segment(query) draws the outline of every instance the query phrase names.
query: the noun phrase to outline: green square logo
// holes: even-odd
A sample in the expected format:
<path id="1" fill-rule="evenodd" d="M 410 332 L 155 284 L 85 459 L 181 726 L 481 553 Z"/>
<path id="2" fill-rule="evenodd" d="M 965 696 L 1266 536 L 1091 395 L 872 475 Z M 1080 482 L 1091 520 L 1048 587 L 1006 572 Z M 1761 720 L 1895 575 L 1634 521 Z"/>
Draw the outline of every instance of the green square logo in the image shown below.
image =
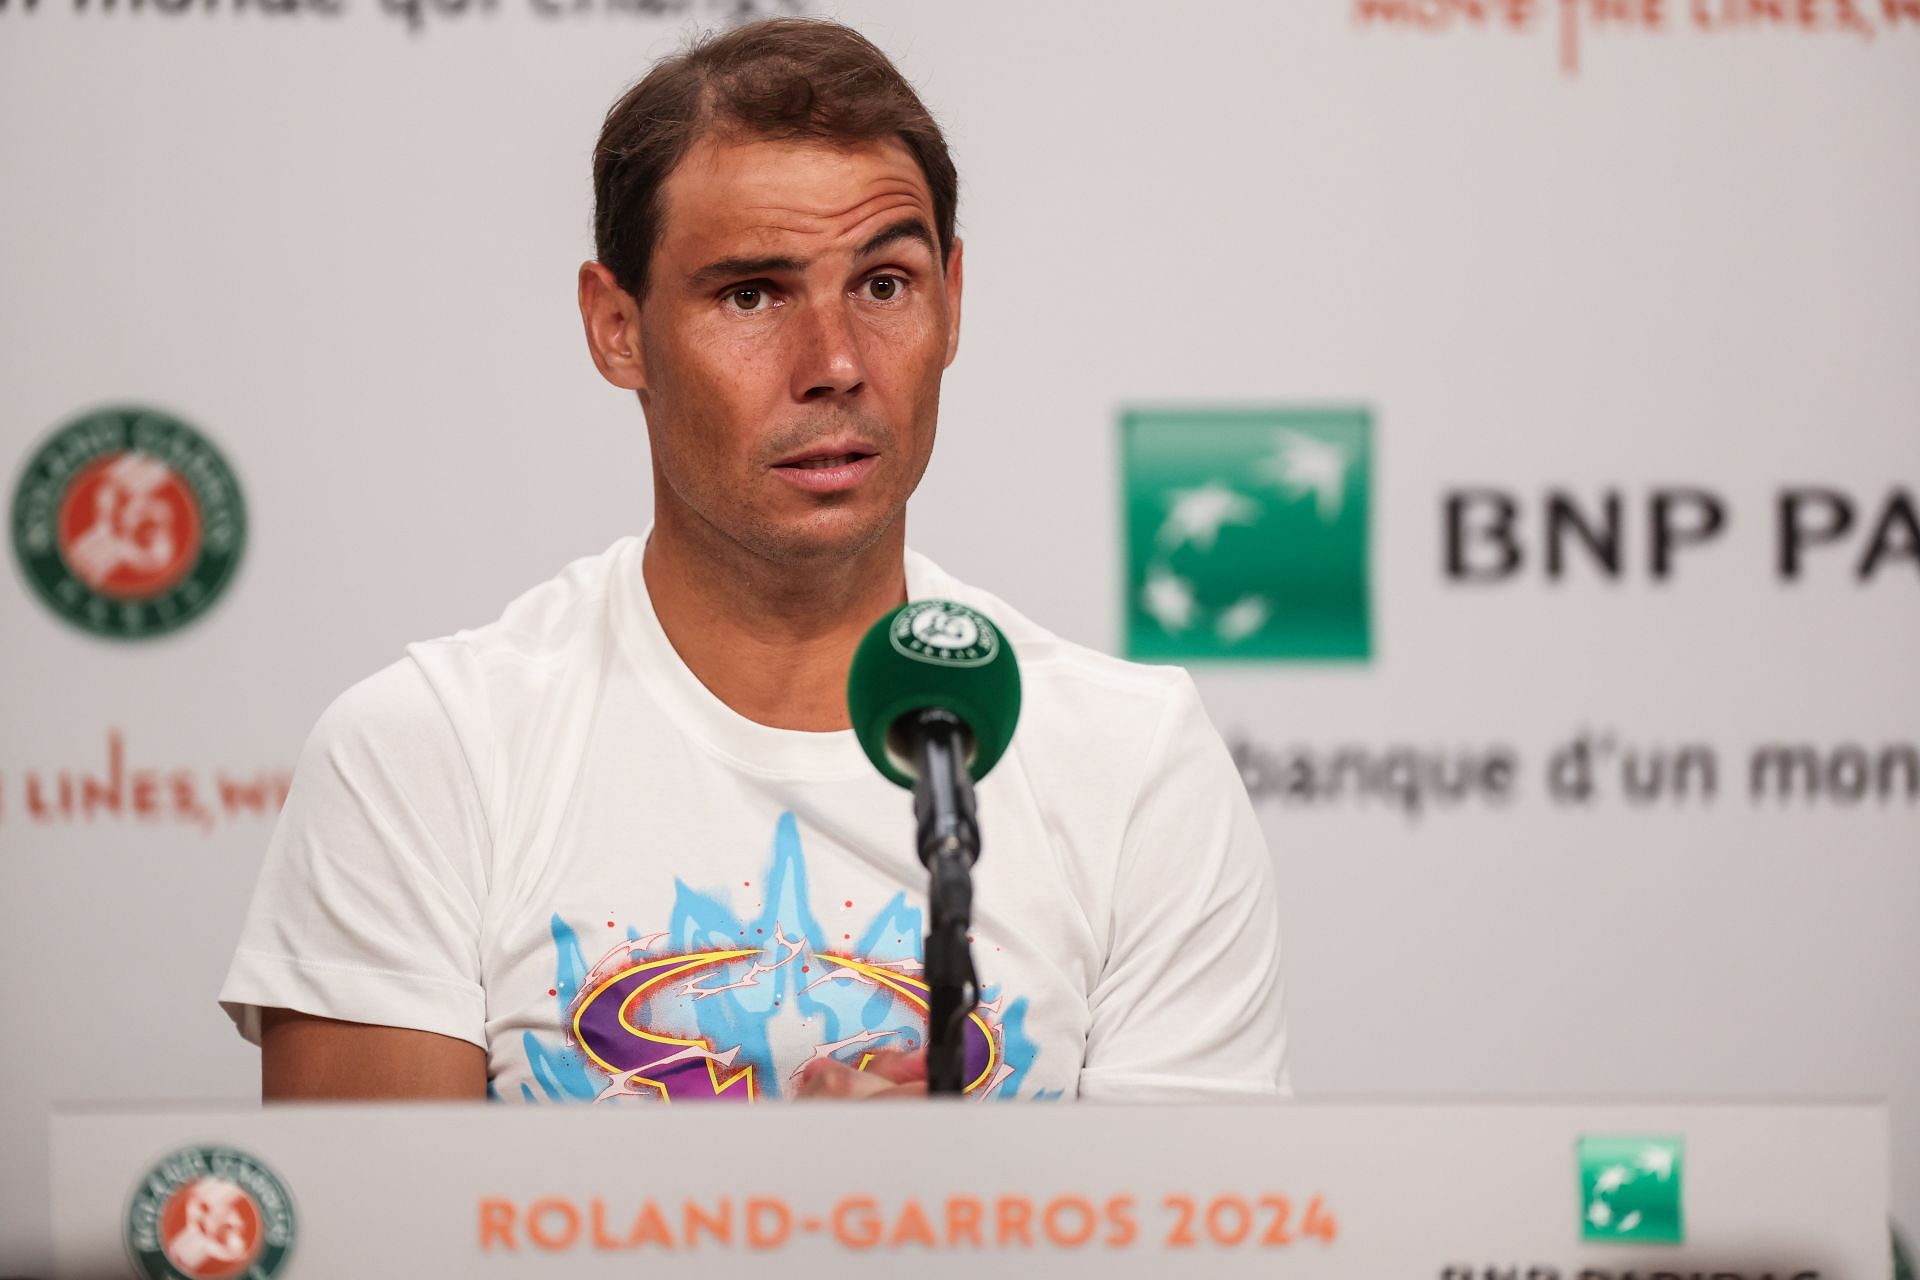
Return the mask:
<path id="1" fill-rule="evenodd" d="M 1130 410 L 1122 419 L 1127 541 L 1127 654 L 1142 660 L 1365 660 L 1370 656 L 1369 565 L 1370 416 L 1362 409 Z"/>
<path id="2" fill-rule="evenodd" d="M 1592 1241 L 1677 1244 L 1683 1241 L 1682 1191 L 1683 1174 L 1682 1139 L 1675 1137 L 1581 1137 L 1578 1152 L 1583 1240 Z"/>

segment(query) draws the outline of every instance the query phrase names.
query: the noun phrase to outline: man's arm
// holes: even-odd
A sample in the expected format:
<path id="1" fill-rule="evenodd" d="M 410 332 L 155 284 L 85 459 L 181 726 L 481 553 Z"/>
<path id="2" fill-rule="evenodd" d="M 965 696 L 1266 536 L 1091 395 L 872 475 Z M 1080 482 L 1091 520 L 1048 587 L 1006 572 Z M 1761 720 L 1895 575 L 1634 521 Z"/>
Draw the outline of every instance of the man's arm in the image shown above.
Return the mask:
<path id="1" fill-rule="evenodd" d="M 1181 673 L 1146 756 L 1144 774 L 1129 812 L 1115 884 L 1110 951 L 1088 1003 L 1093 1017 L 1080 1084 L 1081 1097 L 1105 1100 L 1247 1100 L 1287 1096 L 1279 915 L 1274 869 L 1238 771 L 1208 718 L 1190 678 Z"/>
<path id="2" fill-rule="evenodd" d="M 261 1010 L 262 1097 L 264 1101 L 353 1100 L 483 1100 L 487 1097 L 488 1067 L 486 1051 L 470 1042 L 426 1031 L 333 1020 L 277 1008 Z"/>
<path id="3" fill-rule="evenodd" d="M 410 658 L 355 686 L 324 713 L 301 754 L 220 999 L 245 1037 L 261 1045 L 264 1098 L 483 1097 L 487 1094 L 486 1007 L 479 948 L 491 839 L 484 807 L 454 725 L 420 667 Z"/>

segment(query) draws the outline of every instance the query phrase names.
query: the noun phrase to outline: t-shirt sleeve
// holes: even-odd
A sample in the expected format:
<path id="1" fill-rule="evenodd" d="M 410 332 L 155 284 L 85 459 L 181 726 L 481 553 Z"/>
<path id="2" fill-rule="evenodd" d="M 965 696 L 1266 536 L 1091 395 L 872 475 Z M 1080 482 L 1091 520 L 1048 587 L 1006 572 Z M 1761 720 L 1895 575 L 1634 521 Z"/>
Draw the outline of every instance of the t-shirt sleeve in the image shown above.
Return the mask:
<path id="1" fill-rule="evenodd" d="M 1111 948 L 1090 998 L 1092 1020 L 1080 1084 L 1081 1097 L 1097 1100 L 1247 1100 L 1288 1096 L 1278 903 L 1272 864 L 1242 781 L 1223 743 L 1209 721 L 1191 679 L 1182 673 L 1146 758 L 1146 770 L 1122 839 L 1114 894 Z"/>
<path id="2" fill-rule="evenodd" d="M 485 812 L 468 759 L 434 689 L 411 657 L 378 673 L 343 694 L 320 718 L 299 760 L 219 999 L 245 1038 L 258 1044 L 261 1008 L 278 1007 L 346 1021 L 420 1029 L 486 1045 L 479 944 L 489 839 Z"/>

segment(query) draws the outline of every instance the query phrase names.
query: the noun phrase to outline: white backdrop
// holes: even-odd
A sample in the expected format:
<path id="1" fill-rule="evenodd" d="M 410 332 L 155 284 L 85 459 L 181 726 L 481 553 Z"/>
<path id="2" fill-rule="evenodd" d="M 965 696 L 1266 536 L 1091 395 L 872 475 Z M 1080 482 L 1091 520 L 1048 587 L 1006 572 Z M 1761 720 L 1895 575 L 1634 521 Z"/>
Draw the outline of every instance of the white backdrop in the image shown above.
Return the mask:
<path id="1" fill-rule="evenodd" d="M 1373 413 L 1371 661 L 1201 668 L 1216 723 L 1251 753 L 1509 748 L 1520 762 L 1515 799 L 1402 813 L 1372 798 L 1261 796 L 1285 891 L 1294 1077 L 1302 1096 L 1891 1099 L 1897 1215 L 1920 1227 L 1920 806 L 1909 791 L 1856 804 L 1751 802 L 1745 754 L 1762 741 L 1894 748 L 1920 739 L 1920 563 L 1910 549 L 1856 575 L 1875 516 L 1920 481 L 1920 18 L 1897 0 L 1858 5 L 1866 29 L 1702 26 L 1745 5 L 1667 5 L 1660 28 L 1595 23 L 1585 4 L 1517 4 L 1526 24 L 1476 24 L 1442 3 L 870 4 L 831 6 L 893 53 L 947 127 L 962 174 L 968 285 L 963 353 L 948 379 L 940 450 L 912 514 L 916 545 L 1070 637 L 1117 651 L 1124 642 L 1119 413 L 1137 405 L 1361 405 Z M 53 429 L 99 403 L 150 403 L 178 414 L 221 448 L 244 489 L 251 527 L 236 583 L 200 621 L 147 642 L 99 640 L 56 619 L 15 572 L 0 583 L 0 1152 L 0 1271 L 46 1268 L 45 1112 L 63 1102 L 244 1099 L 256 1091 L 256 1060 L 213 1003 L 270 823 L 218 787 L 274 784 L 329 699 L 414 640 L 490 619 L 510 596 L 646 521 L 650 500 L 638 409 L 594 375 L 578 332 L 572 273 L 590 252 L 588 156 L 605 106 L 712 9 L 599 1 L 550 17 L 532 0 L 426 8 L 417 27 L 377 0 L 272 8 L 215 0 L 172 14 L 151 1 L 4 0 L 0 8 L 0 451 L 11 483 Z M 1623 571 L 1464 584 L 1444 572 L 1444 497 L 1467 486 L 1510 490 L 1536 525 L 1546 490 L 1622 495 L 1633 539 L 1660 484 L 1710 489 L 1729 509 L 1727 530 L 1657 582 L 1634 540 Z M 1723 757 L 1713 802 L 1553 804 L 1543 782 L 1548 753 L 1583 729 L 1635 744 L 1706 743 Z M 115 734 L 127 768 L 183 775 L 208 817 L 61 814 L 59 775 L 105 774 Z M 1783 581 L 1774 544 L 1776 492 L 1800 484 L 1841 489 L 1860 507 L 1851 538 Z"/>

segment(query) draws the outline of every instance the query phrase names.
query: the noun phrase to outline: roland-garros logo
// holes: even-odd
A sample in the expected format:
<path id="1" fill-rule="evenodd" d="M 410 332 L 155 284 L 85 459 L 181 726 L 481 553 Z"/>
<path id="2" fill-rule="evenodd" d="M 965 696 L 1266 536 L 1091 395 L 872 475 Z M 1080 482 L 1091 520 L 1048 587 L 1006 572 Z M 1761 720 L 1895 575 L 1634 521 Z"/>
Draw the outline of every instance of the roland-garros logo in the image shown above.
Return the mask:
<path id="1" fill-rule="evenodd" d="M 941 600 L 910 602 L 896 617 L 889 633 L 892 646 L 904 656 L 936 665 L 967 667 L 982 665 L 991 661 L 998 651 L 1000 640 L 992 624 L 981 615 L 963 605 Z"/>
<path id="2" fill-rule="evenodd" d="M 146 1280 L 270 1280 L 284 1268 L 294 1243 L 296 1225 L 292 1202 L 286 1188 L 272 1171 L 249 1154 L 225 1146 L 194 1146 L 176 1150 L 153 1166 L 134 1189 L 126 1211 L 126 1245 L 138 1272 Z"/>
<path id="3" fill-rule="evenodd" d="M 12 543 L 24 577 L 41 599 L 64 620 L 98 635 L 132 640 L 172 631 L 204 613 L 231 582 L 244 550 L 246 512 L 236 478 L 217 448 L 179 418 L 142 406 L 117 406 L 91 411 L 61 426 L 31 455 L 16 484 L 11 511 Z"/>

